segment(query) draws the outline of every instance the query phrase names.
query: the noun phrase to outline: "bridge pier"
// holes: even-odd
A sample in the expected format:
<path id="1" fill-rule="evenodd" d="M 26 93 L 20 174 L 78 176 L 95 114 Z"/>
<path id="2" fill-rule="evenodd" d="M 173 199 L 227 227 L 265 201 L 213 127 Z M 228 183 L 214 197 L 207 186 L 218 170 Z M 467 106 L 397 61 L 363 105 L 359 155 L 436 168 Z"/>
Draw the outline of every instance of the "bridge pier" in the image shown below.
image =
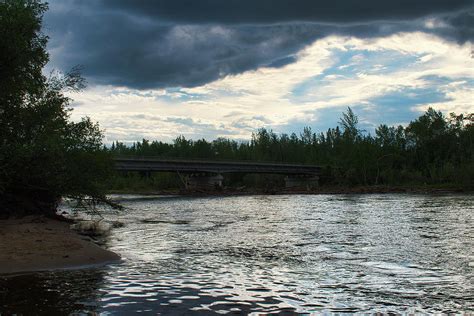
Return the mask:
<path id="1" fill-rule="evenodd" d="M 222 184 L 224 177 L 220 174 L 216 174 L 198 173 L 196 174 L 190 174 L 185 177 L 185 185 L 186 189 L 197 189 L 210 190 L 222 188 L 223 184 Z"/>
<path id="2" fill-rule="evenodd" d="M 309 190 L 318 186 L 319 184 L 319 178 L 318 176 L 298 175 L 291 175 L 285 177 L 285 187 L 288 188 L 306 188 L 306 190 Z"/>

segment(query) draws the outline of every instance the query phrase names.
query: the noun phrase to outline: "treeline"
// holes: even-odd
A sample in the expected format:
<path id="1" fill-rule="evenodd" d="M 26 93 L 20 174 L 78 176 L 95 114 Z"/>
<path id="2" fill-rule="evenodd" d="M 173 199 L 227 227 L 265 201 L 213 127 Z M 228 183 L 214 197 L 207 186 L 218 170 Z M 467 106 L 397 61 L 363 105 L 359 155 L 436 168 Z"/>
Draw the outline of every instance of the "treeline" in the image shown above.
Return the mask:
<path id="1" fill-rule="evenodd" d="M 430 109 L 406 127 L 381 125 L 375 131 L 375 136 L 359 128 L 358 118 L 349 107 L 347 112 L 343 113 L 338 126 L 318 133 L 307 127 L 299 134 L 278 134 L 263 128 L 252 134 L 251 141 L 242 142 L 221 138 L 209 142 L 203 139 L 194 141 L 181 136 L 171 143 L 143 140 L 128 146 L 116 141 L 107 150 L 116 156 L 150 156 L 167 158 L 225 160 L 315 164 L 325 167 L 321 181 L 328 184 L 349 186 L 364 185 L 436 185 L 449 184 L 465 187 L 472 187 L 474 179 L 474 114 L 461 115 L 451 114 L 446 118 L 441 112 Z M 167 181 L 171 183 L 168 176 Z"/>

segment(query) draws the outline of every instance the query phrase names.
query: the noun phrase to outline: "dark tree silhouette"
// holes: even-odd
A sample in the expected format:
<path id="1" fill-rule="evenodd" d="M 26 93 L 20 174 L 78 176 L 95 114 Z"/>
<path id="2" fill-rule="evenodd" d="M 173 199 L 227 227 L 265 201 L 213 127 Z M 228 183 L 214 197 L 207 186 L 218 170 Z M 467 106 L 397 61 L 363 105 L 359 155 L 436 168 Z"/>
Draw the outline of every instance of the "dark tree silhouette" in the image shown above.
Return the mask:
<path id="1" fill-rule="evenodd" d="M 76 68 L 69 73 L 52 75 L 48 78 L 41 73 L 48 60 L 48 55 L 46 51 L 47 37 L 41 33 L 42 16 L 47 9 L 47 5 L 38 0 L 0 0 L 0 171 L 0 215 L 38 213 L 53 215 L 61 197 L 69 196 L 81 199 L 106 200 L 100 183 L 110 167 L 107 153 L 102 150 L 102 134 L 98 125 L 85 118 L 78 122 L 70 122 L 68 106 L 71 100 L 63 94 L 64 90 L 80 90 L 85 85 Z"/>

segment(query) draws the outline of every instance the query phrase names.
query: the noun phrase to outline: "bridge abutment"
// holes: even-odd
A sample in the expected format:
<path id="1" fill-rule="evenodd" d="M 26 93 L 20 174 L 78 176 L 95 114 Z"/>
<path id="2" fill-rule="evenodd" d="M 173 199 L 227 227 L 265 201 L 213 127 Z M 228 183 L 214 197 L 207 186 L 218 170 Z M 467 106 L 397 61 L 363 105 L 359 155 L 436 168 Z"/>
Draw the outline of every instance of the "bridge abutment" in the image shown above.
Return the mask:
<path id="1" fill-rule="evenodd" d="M 285 187 L 288 188 L 304 188 L 307 190 L 309 190 L 319 186 L 319 178 L 318 176 L 298 175 L 291 175 L 285 177 Z"/>

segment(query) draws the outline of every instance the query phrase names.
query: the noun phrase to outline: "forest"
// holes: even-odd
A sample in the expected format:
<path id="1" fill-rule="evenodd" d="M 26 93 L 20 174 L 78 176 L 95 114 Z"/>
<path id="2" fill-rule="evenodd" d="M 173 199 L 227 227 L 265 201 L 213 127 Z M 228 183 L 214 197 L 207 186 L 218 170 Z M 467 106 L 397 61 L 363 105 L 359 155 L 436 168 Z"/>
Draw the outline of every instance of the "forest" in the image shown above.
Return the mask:
<path id="1" fill-rule="evenodd" d="M 199 159 L 311 164 L 323 167 L 320 184 L 347 187 L 360 186 L 428 186 L 470 188 L 474 187 L 474 114 L 451 114 L 447 117 L 441 112 L 430 108 L 422 115 L 409 123 L 406 127 L 381 125 L 375 129 L 375 136 L 360 129 L 358 117 L 350 107 L 341 117 L 338 126 L 329 129 L 325 132 L 314 132 L 311 127 L 306 127 L 298 134 L 277 134 L 270 130 L 262 128 L 252 134 L 250 141 L 238 141 L 222 138 L 213 141 L 199 140 L 190 140 L 180 136 L 171 143 L 143 139 L 130 145 L 119 142 L 115 142 L 105 149 L 114 156 L 153 157 L 175 159 Z M 175 174 L 154 174 L 150 177 L 132 173 L 115 175 L 110 181 L 109 187 L 118 190 L 156 188 L 163 189 L 179 185 L 179 180 Z M 260 186 L 266 176 L 246 175 L 232 175 L 225 183 L 230 186 Z M 281 177 L 276 176 L 270 179 L 281 185 Z"/>

